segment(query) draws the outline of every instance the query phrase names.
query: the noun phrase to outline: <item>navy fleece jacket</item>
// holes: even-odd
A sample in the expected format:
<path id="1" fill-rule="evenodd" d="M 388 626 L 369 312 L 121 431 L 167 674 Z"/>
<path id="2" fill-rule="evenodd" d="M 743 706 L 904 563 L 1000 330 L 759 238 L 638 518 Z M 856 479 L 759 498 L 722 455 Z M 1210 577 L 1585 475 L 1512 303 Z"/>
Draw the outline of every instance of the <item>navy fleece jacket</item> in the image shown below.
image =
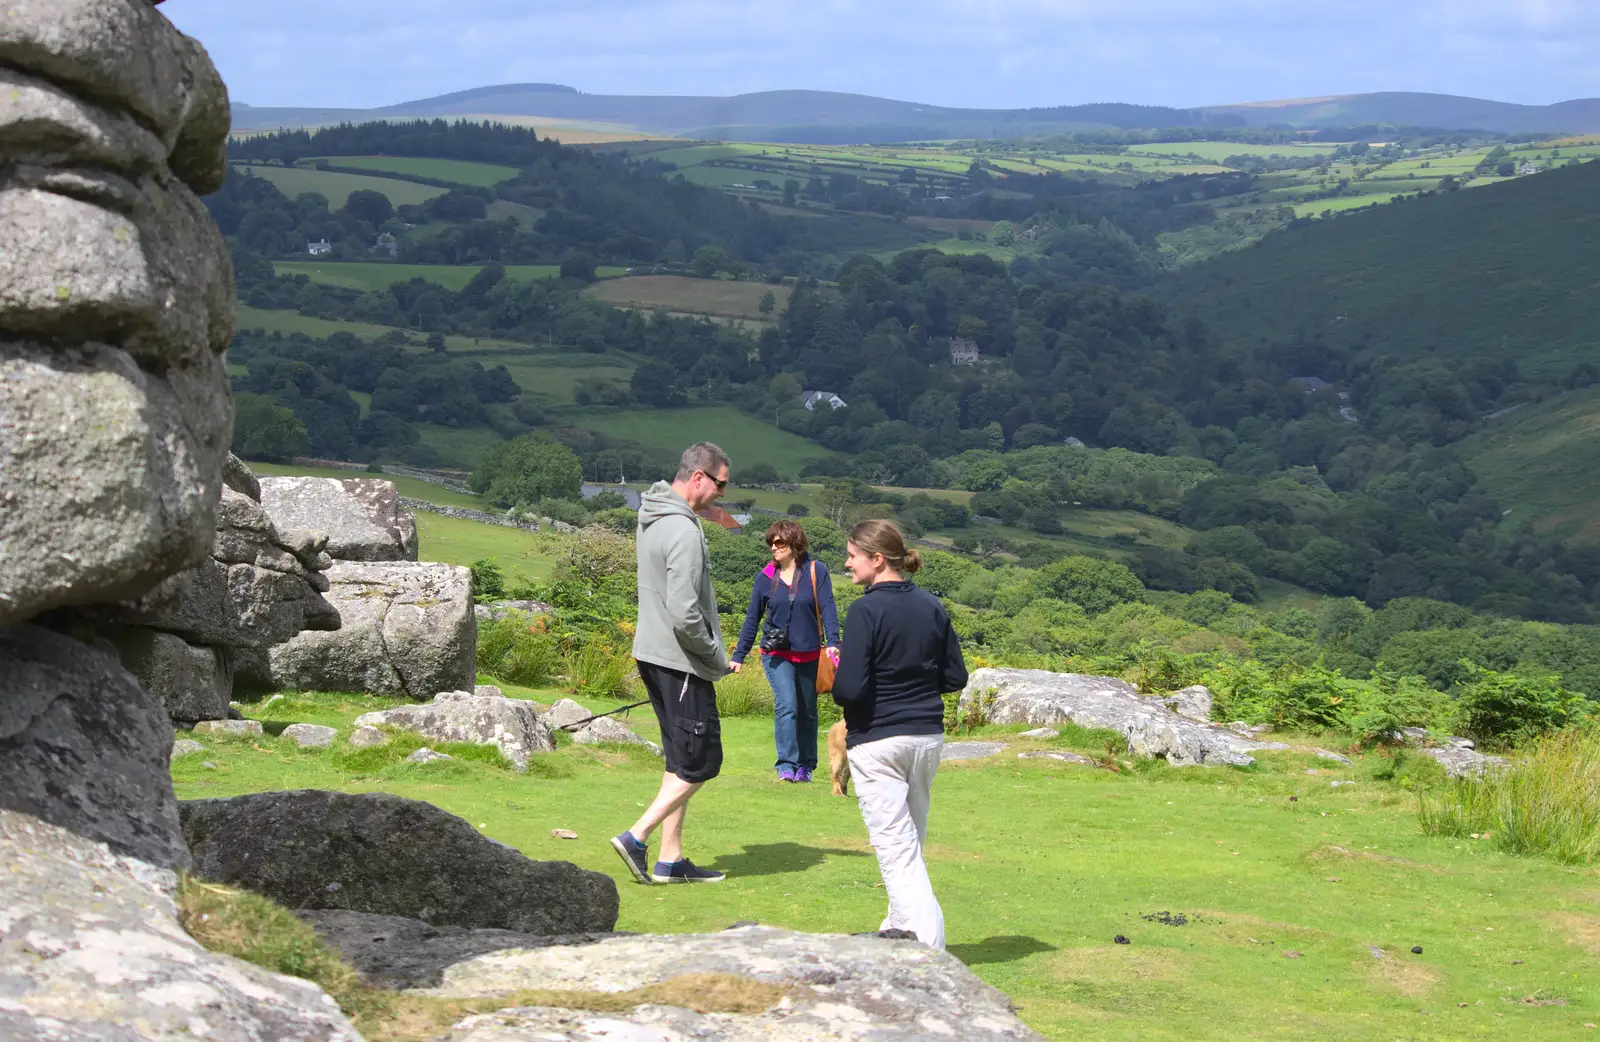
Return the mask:
<path id="1" fill-rule="evenodd" d="M 943 693 L 963 689 L 969 678 L 958 639 L 946 611 L 936 597 L 908 582 L 879 582 L 851 606 L 845 627 L 841 657 L 832 694 L 844 711 L 848 747 L 895 736 L 943 734 Z"/>

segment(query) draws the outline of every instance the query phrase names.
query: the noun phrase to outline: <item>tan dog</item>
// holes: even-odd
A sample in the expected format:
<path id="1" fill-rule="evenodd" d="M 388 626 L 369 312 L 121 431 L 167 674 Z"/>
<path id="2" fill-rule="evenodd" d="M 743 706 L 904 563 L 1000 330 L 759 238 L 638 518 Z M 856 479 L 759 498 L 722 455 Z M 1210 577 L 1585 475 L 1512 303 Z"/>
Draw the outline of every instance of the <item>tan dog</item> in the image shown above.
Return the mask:
<path id="1" fill-rule="evenodd" d="M 847 729 L 845 721 L 840 720 L 828 731 L 828 752 L 830 771 L 833 787 L 833 795 L 843 797 L 848 795 L 848 786 L 850 779 L 850 770 L 847 755 L 846 739 Z"/>

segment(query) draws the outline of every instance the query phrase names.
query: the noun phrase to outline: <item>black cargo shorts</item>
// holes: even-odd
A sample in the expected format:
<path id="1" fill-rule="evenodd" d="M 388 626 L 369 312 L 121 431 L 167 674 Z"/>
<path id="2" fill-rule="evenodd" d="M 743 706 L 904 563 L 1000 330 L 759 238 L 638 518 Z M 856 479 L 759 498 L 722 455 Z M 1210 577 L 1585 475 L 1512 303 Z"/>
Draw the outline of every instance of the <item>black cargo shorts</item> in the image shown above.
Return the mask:
<path id="1" fill-rule="evenodd" d="M 659 724 L 666 770 L 687 783 L 705 783 L 720 774 L 723 756 L 714 684 L 697 675 L 641 661 L 636 664 Z"/>

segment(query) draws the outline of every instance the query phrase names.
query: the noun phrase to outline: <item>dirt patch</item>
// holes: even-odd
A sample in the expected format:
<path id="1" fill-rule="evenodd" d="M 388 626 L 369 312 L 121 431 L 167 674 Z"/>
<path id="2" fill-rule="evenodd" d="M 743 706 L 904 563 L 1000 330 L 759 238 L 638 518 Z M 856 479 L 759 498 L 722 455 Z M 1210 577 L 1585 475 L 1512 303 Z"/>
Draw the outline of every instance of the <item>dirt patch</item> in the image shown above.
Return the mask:
<path id="1" fill-rule="evenodd" d="M 1575 944 L 1591 955 L 1600 955 L 1600 917 L 1567 913 L 1553 916 L 1552 922 L 1569 943 Z"/>
<path id="2" fill-rule="evenodd" d="M 1428 994 L 1437 986 L 1439 978 L 1435 971 L 1420 963 L 1403 961 L 1399 953 L 1389 953 L 1384 959 L 1374 959 L 1369 954 L 1352 964 L 1358 968 L 1366 966 L 1369 983 L 1377 990 L 1410 998 L 1422 997 Z"/>
<path id="3" fill-rule="evenodd" d="M 1252 915 L 1201 909 L 1188 912 L 1190 920 L 1204 928 L 1208 936 L 1228 943 L 1249 946 L 1259 945 L 1269 949 L 1284 946 L 1292 942 L 1304 948 L 1318 939 L 1326 939 L 1331 936 L 1317 929 L 1279 921 L 1268 920 Z"/>
<path id="4" fill-rule="evenodd" d="M 1439 866 L 1418 862 L 1373 850 L 1356 850 L 1333 844 L 1321 844 L 1310 851 L 1306 856 L 1309 861 L 1326 864 L 1331 861 L 1355 862 L 1357 861 L 1393 867 L 1440 873 L 1446 871 Z"/>

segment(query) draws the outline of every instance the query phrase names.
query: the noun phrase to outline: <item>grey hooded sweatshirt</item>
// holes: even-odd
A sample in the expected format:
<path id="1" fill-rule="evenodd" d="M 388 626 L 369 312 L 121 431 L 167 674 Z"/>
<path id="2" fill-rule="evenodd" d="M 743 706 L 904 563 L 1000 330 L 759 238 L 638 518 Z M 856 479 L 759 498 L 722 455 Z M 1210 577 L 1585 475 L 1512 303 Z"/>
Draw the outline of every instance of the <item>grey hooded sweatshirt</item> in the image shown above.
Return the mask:
<path id="1" fill-rule="evenodd" d="M 639 612 L 633 648 L 634 659 L 686 672 L 714 682 L 726 675 L 729 662 L 720 627 L 718 610 L 710 572 L 709 551 L 699 518 L 667 481 L 659 481 L 642 498 L 638 519 L 637 542 Z"/>

